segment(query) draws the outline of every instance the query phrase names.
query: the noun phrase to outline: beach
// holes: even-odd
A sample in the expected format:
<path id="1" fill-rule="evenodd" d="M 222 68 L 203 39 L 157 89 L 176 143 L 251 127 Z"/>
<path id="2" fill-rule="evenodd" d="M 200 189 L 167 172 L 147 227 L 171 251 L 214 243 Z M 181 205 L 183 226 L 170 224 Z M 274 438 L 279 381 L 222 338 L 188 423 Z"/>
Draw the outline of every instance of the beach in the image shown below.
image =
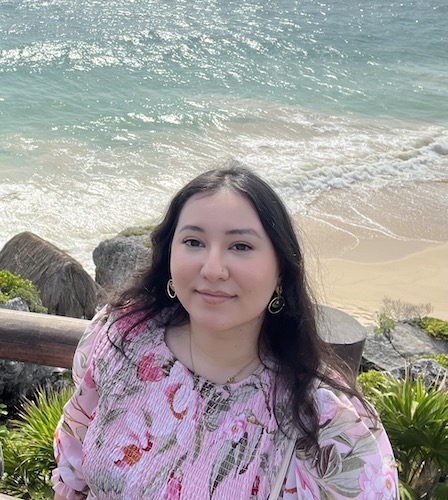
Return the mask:
<path id="1" fill-rule="evenodd" d="M 358 195 L 349 192 L 341 193 L 337 196 L 333 192 L 321 197 L 307 215 L 295 218 L 307 250 L 306 255 L 308 271 L 320 302 L 345 311 L 365 325 L 375 324 L 377 314 L 380 310 L 386 297 L 415 305 L 432 304 L 431 315 L 448 321 L 448 225 L 446 221 L 448 210 L 448 183 L 424 183 L 396 191 L 387 189 L 375 194 L 377 204 L 372 204 L 368 197 L 361 200 Z M 360 225 L 346 217 L 348 210 L 356 211 L 364 221 L 369 219 L 370 224 Z M 330 213 L 329 204 L 333 207 L 332 217 L 322 215 L 322 206 Z M 418 205 L 418 215 L 410 207 Z M 337 197 L 340 203 L 334 203 Z"/>
<path id="2" fill-rule="evenodd" d="M 327 3 L 254 0 L 213 4 L 204 0 L 173 3 L 166 0 L 99 2 L 67 0 L 62 2 L 0 2 L 0 16 L 4 24 L 0 63 L 0 248 L 19 232 L 30 231 L 56 245 L 80 262 L 90 275 L 96 274 L 91 254 L 98 244 L 131 226 L 158 224 L 170 198 L 180 187 L 200 173 L 234 159 L 254 170 L 274 188 L 296 220 L 307 256 L 306 262 L 320 302 L 345 310 L 365 324 L 372 324 L 385 296 L 415 304 L 432 303 L 433 315 L 447 320 L 448 202 L 448 114 L 446 1 L 399 3 L 380 1 L 362 4 L 355 0 Z"/>

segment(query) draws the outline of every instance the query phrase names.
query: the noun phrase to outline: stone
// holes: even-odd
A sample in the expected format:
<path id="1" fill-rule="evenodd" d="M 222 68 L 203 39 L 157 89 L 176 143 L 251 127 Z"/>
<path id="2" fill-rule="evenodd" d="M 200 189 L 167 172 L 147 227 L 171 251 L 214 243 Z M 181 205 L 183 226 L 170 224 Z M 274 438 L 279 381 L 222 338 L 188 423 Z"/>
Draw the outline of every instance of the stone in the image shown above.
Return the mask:
<path id="1" fill-rule="evenodd" d="M 110 290 L 123 287 L 129 282 L 133 275 L 140 265 L 149 265 L 150 253 L 150 235 L 152 231 L 150 228 L 136 227 L 130 227 L 111 239 L 102 242 L 93 250 L 93 260 L 96 266 L 95 275 L 95 281 L 106 290 Z"/>
<path id="2" fill-rule="evenodd" d="M 0 402 L 7 405 L 9 411 L 13 412 L 16 411 L 21 401 L 24 397 L 28 398 L 32 397 L 36 389 L 40 386 L 50 386 L 57 389 L 65 385 L 64 374 L 67 370 L 28 363 L 25 363 L 16 361 L 0 360 Z"/>
<path id="3" fill-rule="evenodd" d="M 407 376 L 414 381 L 419 377 L 424 377 L 425 388 L 443 383 L 445 390 L 448 390 L 448 370 L 441 366 L 436 360 L 432 359 L 423 358 L 414 361 L 405 366 L 393 369 L 388 372 L 398 379 L 403 379 Z"/>
<path id="4" fill-rule="evenodd" d="M 5 303 L 0 303 L 0 308 L 19 311 L 28 312 L 30 312 L 28 306 L 25 301 L 21 298 L 19 297 L 15 297 L 17 298 L 11 299 Z"/>
<path id="5" fill-rule="evenodd" d="M 5 244 L 0 253 L 0 269 L 5 269 L 28 280 L 32 281 L 39 291 L 42 304 L 48 309 L 48 313 L 57 315 L 91 319 L 95 313 L 100 287 L 89 275 L 75 259 L 49 242 L 30 232 L 23 232 L 15 236 Z"/>
<path id="6" fill-rule="evenodd" d="M 448 343 L 444 341 L 436 339 L 427 334 L 420 328 L 409 323 L 396 323 L 396 327 L 387 334 L 375 334 L 372 327 L 367 327 L 367 334 L 362 357 L 362 365 L 364 370 L 373 369 L 385 371 L 389 371 L 397 369 L 402 369 L 411 361 L 426 356 L 437 354 L 448 354 Z"/>

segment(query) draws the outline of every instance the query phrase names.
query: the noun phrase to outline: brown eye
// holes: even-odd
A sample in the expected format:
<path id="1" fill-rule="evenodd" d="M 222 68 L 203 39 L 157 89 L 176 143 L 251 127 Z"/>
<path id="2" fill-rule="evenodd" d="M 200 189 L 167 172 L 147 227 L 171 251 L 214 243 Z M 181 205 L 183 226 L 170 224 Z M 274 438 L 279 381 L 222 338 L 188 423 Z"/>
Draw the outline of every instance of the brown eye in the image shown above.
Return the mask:
<path id="1" fill-rule="evenodd" d="M 245 243 L 235 243 L 231 248 L 238 251 L 245 251 L 252 250 L 253 247 L 252 246 Z"/>
<path id="2" fill-rule="evenodd" d="M 183 243 L 188 246 L 191 247 L 200 247 L 204 245 L 198 240 L 193 238 L 189 238 L 185 240 L 184 239 Z"/>

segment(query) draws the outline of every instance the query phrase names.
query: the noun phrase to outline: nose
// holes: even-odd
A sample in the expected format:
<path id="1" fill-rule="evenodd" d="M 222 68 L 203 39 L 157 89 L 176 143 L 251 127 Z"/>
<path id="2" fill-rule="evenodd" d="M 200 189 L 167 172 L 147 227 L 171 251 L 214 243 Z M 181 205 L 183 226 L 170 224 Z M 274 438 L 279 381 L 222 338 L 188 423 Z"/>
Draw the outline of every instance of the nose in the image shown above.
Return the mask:
<path id="1" fill-rule="evenodd" d="M 205 259 L 202 265 L 201 272 L 201 276 L 209 281 L 213 282 L 220 280 L 225 280 L 228 278 L 229 274 L 225 261 L 224 257 L 219 249 L 211 249 L 205 254 Z"/>

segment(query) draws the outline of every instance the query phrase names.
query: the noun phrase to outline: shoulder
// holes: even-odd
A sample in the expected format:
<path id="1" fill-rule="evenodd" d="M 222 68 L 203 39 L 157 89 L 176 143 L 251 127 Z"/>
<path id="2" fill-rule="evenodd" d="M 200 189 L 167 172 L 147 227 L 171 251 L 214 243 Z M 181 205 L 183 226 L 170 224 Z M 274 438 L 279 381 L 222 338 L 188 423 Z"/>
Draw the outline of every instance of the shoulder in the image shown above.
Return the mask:
<path id="1" fill-rule="evenodd" d="M 97 312 L 89 324 L 81 337 L 74 354 L 72 372 L 73 379 L 76 385 L 78 385 L 83 377 L 91 361 L 95 347 L 100 336 L 109 320 L 111 311 L 110 306 L 104 306 L 101 310 Z"/>
<path id="2" fill-rule="evenodd" d="M 315 392 L 315 403 L 319 420 L 319 426 L 318 441 L 320 446 L 324 446 L 330 442 L 338 449 L 345 449 L 349 447 L 358 448 L 363 441 L 370 442 L 370 447 L 363 443 L 363 454 L 370 452 L 377 453 L 379 444 L 376 439 L 385 433 L 380 420 L 373 408 L 367 409 L 359 399 L 346 394 L 342 391 L 325 386 L 320 386 Z"/>
<path id="3" fill-rule="evenodd" d="M 334 498 L 397 498 L 397 470 L 391 446 L 380 420 L 373 411 L 369 412 L 359 400 L 327 386 L 321 386 L 315 392 L 315 402 L 319 420 L 318 445 L 312 460 L 300 450 L 300 441 L 296 450 L 294 475 L 289 480 L 301 481 L 317 494 L 324 491 L 333 493 Z"/>

